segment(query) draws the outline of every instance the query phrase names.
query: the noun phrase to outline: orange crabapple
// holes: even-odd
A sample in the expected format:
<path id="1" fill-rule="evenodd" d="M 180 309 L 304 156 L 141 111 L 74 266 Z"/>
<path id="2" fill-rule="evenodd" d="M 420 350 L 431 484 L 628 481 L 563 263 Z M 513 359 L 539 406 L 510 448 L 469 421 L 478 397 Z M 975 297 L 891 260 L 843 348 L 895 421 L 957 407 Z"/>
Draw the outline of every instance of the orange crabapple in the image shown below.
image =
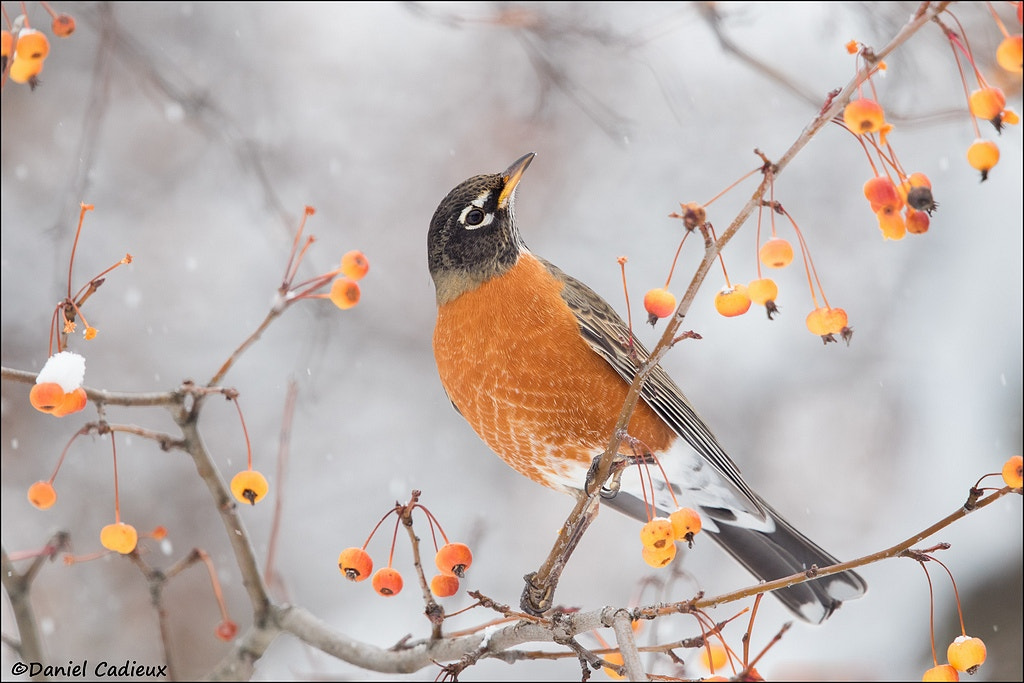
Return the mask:
<path id="1" fill-rule="evenodd" d="M 843 112 L 844 123 L 852 132 L 858 135 L 881 131 L 886 124 L 884 110 L 876 101 L 866 98 L 859 98 L 848 103 Z"/>
<path id="2" fill-rule="evenodd" d="M 619 666 L 624 666 L 624 659 L 622 654 L 618 652 L 614 652 L 603 655 L 603 657 L 607 662 Z M 614 670 L 606 666 L 603 670 L 605 674 L 614 679 L 622 679 L 625 677 Z"/>
<path id="3" fill-rule="evenodd" d="M 232 479 L 230 485 L 232 493 L 239 502 L 253 505 L 265 497 L 269 490 L 269 485 L 265 477 L 258 471 L 249 469 L 238 472 Z"/>
<path id="4" fill-rule="evenodd" d="M 783 268 L 789 265 L 792 261 L 794 256 L 794 252 L 790 243 L 786 239 L 774 237 L 761 246 L 758 253 L 761 263 L 770 268 Z"/>
<path id="5" fill-rule="evenodd" d="M 53 506 L 57 499 L 57 494 L 51 482 L 45 481 L 37 481 L 29 487 L 27 494 L 28 499 L 31 504 L 38 509 L 45 510 Z"/>
<path id="6" fill-rule="evenodd" d="M 463 578 L 472 563 L 472 553 L 468 546 L 462 543 L 448 543 L 439 549 L 435 557 L 435 563 L 439 571 L 443 574 Z"/>
<path id="7" fill-rule="evenodd" d="M 927 232 L 930 226 L 930 219 L 928 215 L 925 211 L 910 209 L 906 215 L 906 231 L 912 234 L 922 234 Z"/>
<path id="8" fill-rule="evenodd" d="M 655 288 L 650 290 L 645 294 L 644 301 L 644 305 L 645 309 L 651 317 L 652 324 L 655 319 L 668 317 L 676 311 L 676 300 L 673 294 L 665 288 Z"/>
<path id="9" fill-rule="evenodd" d="M 864 183 L 863 190 L 864 196 L 870 201 L 872 211 L 877 212 L 885 207 L 891 207 L 899 210 L 904 204 L 899 191 L 891 179 L 887 176 L 876 176 Z"/>
<path id="10" fill-rule="evenodd" d="M 654 568 L 661 568 L 669 564 L 673 560 L 677 553 L 677 549 L 675 543 L 669 543 L 661 548 L 657 548 L 649 546 L 642 547 L 642 559 L 650 566 Z"/>
<path id="11" fill-rule="evenodd" d="M 976 139 L 967 150 L 967 159 L 970 165 L 981 172 L 981 180 L 984 181 L 988 178 L 988 172 L 998 163 L 1000 156 L 999 148 L 994 142 L 982 139 Z"/>
<path id="12" fill-rule="evenodd" d="M 645 548 L 649 548 L 660 550 L 674 543 L 674 531 L 672 522 L 669 518 L 661 517 L 655 517 L 645 524 L 640 531 L 640 537 L 642 544 Z"/>
<path id="13" fill-rule="evenodd" d="M 334 280 L 330 289 L 329 298 L 339 309 L 346 310 L 355 306 L 359 301 L 361 294 L 359 286 L 355 281 L 347 277 L 341 277 Z"/>
<path id="14" fill-rule="evenodd" d="M 751 299 L 747 292 L 746 285 L 738 284 L 731 287 L 725 287 L 716 294 L 714 301 L 715 307 L 718 313 L 726 317 L 734 317 L 744 314 L 749 310 L 751 303 Z"/>
<path id="15" fill-rule="evenodd" d="M 47 56 L 49 52 L 49 42 L 45 35 L 36 29 L 25 28 L 19 33 L 15 48 L 15 61 L 21 60 L 42 62 Z"/>
<path id="16" fill-rule="evenodd" d="M 42 412 L 50 413 L 62 404 L 64 400 L 65 393 L 61 385 L 55 382 L 42 382 L 34 385 L 30 391 L 30 402 L 33 407 Z"/>
<path id="17" fill-rule="evenodd" d="M 53 17 L 51 27 L 52 32 L 57 36 L 63 38 L 69 37 L 75 31 L 76 23 L 73 17 L 65 13 L 62 13 Z"/>
<path id="18" fill-rule="evenodd" d="M 1015 35 L 1006 37 L 1000 44 L 997 49 L 996 56 L 997 63 L 1005 70 L 1015 73 L 1022 73 L 1024 66 L 1021 65 L 1024 60 L 1024 37 L 1021 33 Z M 1017 6 L 1019 11 L 1020 5 Z"/>
<path id="19" fill-rule="evenodd" d="M 398 594 L 402 590 L 403 584 L 403 580 L 400 573 L 391 567 L 380 568 L 373 576 L 372 581 L 372 586 L 377 593 L 385 597 L 391 597 Z"/>
<path id="20" fill-rule="evenodd" d="M 351 547 L 342 551 L 339 555 L 338 562 L 339 570 L 350 580 L 354 582 L 360 582 L 370 577 L 373 567 L 372 559 L 368 553 L 363 548 Z"/>
<path id="21" fill-rule="evenodd" d="M 876 217 L 879 223 L 879 227 L 882 232 L 884 239 L 897 241 L 902 240 L 905 236 L 907 231 L 905 219 L 898 209 L 890 206 L 885 206 L 876 212 Z"/>
<path id="22" fill-rule="evenodd" d="M 357 250 L 352 250 L 345 253 L 342 257 L 340 267 L 343 274 L 352 280 L 359 280 L 365 276 L 369 268 L 368 260 L 362 252 Z"/>
<path id="23" fill-rule="evenodd" d="M 922 677 L 922 682 L 933 682 L 937 683 L 944 682 L 954 682 L 959 681 L 959 674 L 956 669 L 946 664 L 933 667 L 925 672 Z"/>
<path id="24" fill-rule="evenodd" d="M 777 298 L 778 292 L 778 288 L 775 282 L 770 278 L 753 279 L 747 286 L 747 292 L 752 302 L 765 306 L 768 301 L 773 301 Z"/>
<path id="25" fill-rule="evenodd" d="M 41 72 L 43 67 L 43 60 L 14 59 L 9 68 L 9 76 L 14 82 L 23 84 L 28 83 L 33 86 L 37 83 L 36 79 Z"/>
<path id="26" fill-rule="evenodd" d="M 431 591 L 435 596 L 443 598 L 452 596 L 458 591 L 459 585 L 459 580 L 457 577 L 443 574 L 438 574 L 431 579 L 430 586 Z"/>
<path id="27" fill-rule="evenodd" d="M 983 641 L 979 638 L 960 635 L 949 646 L 947 650 L 947 660 L 952 667 L 959 671 L 973 674 L 985 661 L 987 654 L 986 648 Z"/>
<path id="28" fill-rule="evenodd" d="M 702 526 L 702 522 L 698 513 L 691 508 L 679 508 L 670 514 L 669 518 L 672 524 L 673 530 L 673 535 L 675 540 L 692 542 L 693 536 L 700 532 Z"/>
<path id="29" fill-rule="evenodd" d="M 725 666 L 728 660 L 728 653 L 722 645 L 712 644 L 701 648 L 700 659 L 702 666 L 710 671 L 714 671 Z"/>
<path id="30" fill-rule="evenodd" d="M 1001 474 L 1006 485 L 1012 488 L 1021 488 L 1024 483 L 1024 460 L 1022 456 L 1016 455 L 1007 460 L 1002 469 Z"/>
<path id="31" fill-rule="evenodd" d="M 83 410 L 88 403 L 88 399 L 84 388 L 79 387 L 73 391 L 65 394 L 64 399 L 61 404 L 50 412 L 56 417 L 62 417 Z"/>
<path id="32" fill-rule="evenodd" d="M 229 642 L 234 639 L 238 631 L 238 627 L 236 623 L 230 619 L 226 619 L 219 623 L 215 631 L 216 637 L 222 641 Z"/>
<path id="33" fill-rule="evenodd" d="M 117 522 L 112 524 L 107 525 L 101 530 L 100 539 L 102 545 L 109 550 L 125 554 L 129 554 L 137 547 L 138 535 L 136 529 L 131 525 L 121 522 Z"/>
<path id="34" fill-rule="evenodd" d="M 1005 95 L 1001 89 L 994 87 L 986 87 L 975 90 L 971 93 L 968 100 L 971 113 L 978 118 L 986 120 L 992 120 L 999 116 L 1005 108 L 1006 103 L 1006 99 Z"/>
<path id="35" fill-rule="evenodd" d="M 806 325 L 810 332 L 819 336 L 825 336 L 840 333 L 843 328 L 847 326 L 848 318 L 844 309 L 839 308 L 819 307 L 810 312 L 805 320 Z"/>

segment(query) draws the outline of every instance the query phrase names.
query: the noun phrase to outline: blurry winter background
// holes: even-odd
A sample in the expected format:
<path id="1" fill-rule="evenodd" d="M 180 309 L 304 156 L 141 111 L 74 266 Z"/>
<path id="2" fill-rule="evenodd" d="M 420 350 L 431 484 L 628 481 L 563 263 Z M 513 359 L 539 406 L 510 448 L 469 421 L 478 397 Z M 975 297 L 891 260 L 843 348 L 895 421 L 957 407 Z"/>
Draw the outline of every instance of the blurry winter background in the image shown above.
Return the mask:
<path id="1" fill-rule="evenodd" d="M 372 264 L 359 306 L 343 313 L 324 300 L 292 306 L 224 380 L 240 391 L 259 470 L 273 474 L 287 382 L 300 387 L 287 478 L 265 504 L 241 511 L 257 550 L 265 555 L 275 497 L 284 500 L 277 597 L 306 607 L 341 631 L 381 647 L 429 635 L 405 543 L 395 553 L 408 590 L 388 601 L 338 575 L 337 552 L 362 542 L 382 513 L 416 487 L 453 538 L 472 542 L 476 559 L 465 586 L 517 606 L 524 574 L 538 568 L 572 502 L 519 476 L 488 451 L 445 399 L 432 358 L 433 288 L 424 262 L 427 225 L 440 198 L 469 175 L 498 171 L 529 150 L 538 154 L 520 186 L 516 211 L 527 244 L 625 310 L 617 256 L 626 255 L 634 320 L 641 320 L 643 291 L 663 284 L 682 225 L 666 217 L 684 201 L 705 201 L 757 164 L 754 147 L 777 159 L 816 114 L 827 92 L 849 82 L 855 63 L 842 47 L 851 38 L 880 48 L 912 13 L 915 3 L 759 3 L 718 5 L 725 36 L 783 78 L 766 75 L 722 46 L 695 4 L 235 4 L 171 3 L 60 5 L 79 20 L 71 39 L 54 40 L 38 90 L 7 82 L 2 95 L 2 364 L 35 372 L 45 362 L 51 313 L 63 294 L 79 202 L 92 203 L 75 260 L 75 288 L 130 251 L 135 263 L 114 272 L 84 310 L 100 336 L 71 346 L 87 357 L 86 385 L 116 391 L 168 391 L 188 377 L 204 383 L 263 318 L 280 280 L 302 206 L 317 207 L 306 229 L 317 237 L 299 277 L 328 271 L 347 249 L 363 249 Z M 940 207 L 928 234 L 885 243 L 860 188 L 871 173 L 858 144 L 836 126 L 822 132 L 777 181 L 776 193 L 806 235 L 830 300 L 850 313 L 854 343 L 824 346 L 802 323 L 811 306 L 800 266 L 776 273 L 782 316 L 769 323 L 759 307 L 739 319 L 722 319 L 711 304 L 722 275 L 713 270 L 686 323 L 704 339 L 679 345 L 664 361 L 754 486 L 806 534 L 843 559 L 899 542 L 957 508 L 976 479 L 1021 451 L 1022 130 L 1012 126 L 998 139 L 1003 158 L 983 185 L 964 157 L 974 137 L 952 53 L 938 26 L 928 26 L 890 59 L 878 93 L 896 127 L 891 139 L 906 169 L 930 175 Z M 863 569 L 871 591 L 818 628 L 797 623 L 757 668 L 770 679 L 917 680 L 930 663 L 927 583 L 915 562 L 894 560 Z M 58 505 L 39 513 L 24 498 L 29 484 L 48 477 L 65 443 L 95 409 L 59 421 L 30 408 L 26 384 L 2 386 L 3 545 L 10 553 L 39 547 L 55 529 L 70 529 L 75 553 L 92 553 L 113 513 L 110 443 L 95 437 L 76 441 L 57 480 Z M 143 576 L 119 556 L 77 565 L 47 565 L 33 595 L 49 661 L 159 661 L 157 624 Z M 1021 679 L 1021 501 L 1010 497 L 921 543 L 952 542 L 942 556 L 957 577 L 969 633 L 986 639 L 990 656 L 976 680 Z M 166 525 L 173 553 L 149 542 L 149 562 L 165 567 L 196 545 L 211 552 L 242 630 L 248 625 L 248 604 L 209 495 L 186 456 L 139 439 L 118 438 L 122 516 L 141 530 Z M 649 569 L 641 559 L 637 523 L 605 511 L 585 538 L 562 579 L 557 601 L 586 609 L 629 603 Z M 201 676 L 230 649 L 213 635 L 219 617 L 206 574 L 195 566 L 168 587 L 172 653 L 180 676 Z M 256 679 L 393 677 L 357 670 L 285 636 L 257 663 Z M 722 592 L 749 584 L 749 576 L 706 539 L 682 563 L 695 579 L 643 602 Z M 1022 84 L 993 63 L 999 33 L 985 5 L 955 6 L 982 67 L 1020 112 Z M 200 427 L 226 478 L 245 465 L 242 434 L 232 405 L 214 400 L 205 409 Z M 484 660 L 463 679 L 579 678 L 579 663 L 568 660 L 507 664 Z M 934 571 L 939 657 L 959 630 L 950 582 Z M 755 236 L 751 221 L 724 252 L 734 281 L 755 278 Z M 107 419 L 175 431 L 163 410 L 112 408 Z M 758 651 L 788 616 L 773 599 L 764 601 L 751 646 Z M 712 206 L 709 219 L 724 228 L 754 187 L 754 179 Z M 700 255 L 693 242 L 677 268 L 672 289 L 681 294 Z M 691 618 L 659 621 L 662 638 L 697 635 Z M 33 24 L 48 30 L 49 18 L 37 3 L 27 3 Z M 378 564 L 385 562 L 389 531 L 369 546 Z M 459 629 L 491 618 L 478 610 L 450 625 Z M 1009 3 L 998 3 L 1011 30 L 1020 30 Z M 17 635 L 5 598 L 2 633 Z M 447 602 L 449 612 L 470 603 L 464 590 Z M 429 681 L 437 672 L 425 669 L 405 678 Z M 17 659 L 3 647 L 3 676 Z M 738 644 L 740 623 L 725 635 Z"/>

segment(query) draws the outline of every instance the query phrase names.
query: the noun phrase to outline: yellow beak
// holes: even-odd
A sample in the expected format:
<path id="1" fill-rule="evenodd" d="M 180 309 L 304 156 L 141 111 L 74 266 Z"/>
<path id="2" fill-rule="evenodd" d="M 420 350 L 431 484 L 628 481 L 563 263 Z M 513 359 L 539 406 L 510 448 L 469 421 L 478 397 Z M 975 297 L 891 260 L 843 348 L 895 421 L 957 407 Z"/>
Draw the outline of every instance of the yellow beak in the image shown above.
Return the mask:
<path id="1" fill-rule="evenodd" d="M 532 152 L 525 155 L 513 163 L 502 175 L 505 182 L 504 186 L 498 198 L 498 209 L 504 209 L 510 200 L 517 185 L 521 179 L 523 174 L 536 155 Z"/>

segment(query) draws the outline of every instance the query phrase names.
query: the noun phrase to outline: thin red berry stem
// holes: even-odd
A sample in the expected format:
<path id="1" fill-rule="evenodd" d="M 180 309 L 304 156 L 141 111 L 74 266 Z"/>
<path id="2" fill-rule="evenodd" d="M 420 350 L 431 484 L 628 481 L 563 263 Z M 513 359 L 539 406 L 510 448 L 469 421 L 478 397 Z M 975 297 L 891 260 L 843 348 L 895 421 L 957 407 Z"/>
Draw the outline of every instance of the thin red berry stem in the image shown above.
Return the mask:
<path id="1" fill-rule="evenodd" d="M 204 562 L 211 580 L 212 588 L 222 616 L 222 621 L 231 621 L 227 609 L 226 605 L 219 582 L 216 576 L 216 571 L 211 558 L 204 550 L 198 549 L 195 551 L 199 558 Z"/>
<path id="2" fill-rule="evenodd" d="M 951 571 L 949 569 L 943 562 L 933 557 L 932 560 L 939 564 L 946 572 L 950 579 L 952 584 L 961 628 L 961 634 L 966 637 L 966 633 L 962 610 L 957 585 Z"/>
<path id="3" fill-rule="evenodd" d="M 290 283 L 293 278 L 301 260 L 301 254 L 297 260 L 296 255 L 299 251 L 299 244 L 305 225 L 307 217 L 313 215 L 316 210 L 307 204 L 304 208 L 304 212 L 294 238 L 292 248 L 286 266 L 284 277 L 282 283 L 282 290 L 286 290 L 290 288 Z M 305 253 L 305 246 L 301 251 Z M 312 237 L 307 242 L 307 246 Z"/>
<path id="4" fill-rule="evenodd" d="M 742 176 L 717 194 L 708 201 L 703 203 L 702 206 L 706 208 L 707 207 L 733 189 L 745 180 L 758 172 L 762 171 L 762 167 L 758 166 Z"/>
<path id="5" fill-rule="evenodd" d="M 664 288 L 668 288 L 676 266 L 679 257 L 684 244 L 691 232 L 688 229 L 684 234 L 674 256 Z"/>
<path id="6" fill-rule="evenodd" d="M 625 267 L 628 260 L 626 256 L 621 256 L 616 260 L 620 266 L 623 287 L 627 314 L 627 322 L 630 339 L 630 345 L 632 345 L 633 333 L 632 321 Z"/>
<path id="7" fill-rule="evenodd" d="M 231 399 L 235 405 L 238 413 L 246 444 L 248 469 L 252 471 L 252 452 L 250 439 L 244 418 L 237 396 L 233 396 Z"/>
<path id="8" fill-rule="evenodd" d="M 82 203 L 80 205 L 80 215 L 73 244 L 71 255 L 69 261 L 68 273 L 67 294 L 68 299 L 71 299 L 72 275 L 74 261 L 77 247 L 83 226 L 84 218 L 86 212 L 94 209 L 93 205 Z M 26 27 L 28 27 L 27 14 L 26 16 Z M 24 2 L 22 4 L 24 9 Z"/>
<path id="9" fill-rule="evenodd" d="M 112 450 L 115 497 L 115 523 L 120 523 L 119 494 L 118 472 L 116 450 L 115 434 L 111 430 L 110 435 Z"/>
<path id="10" fill-rule="evenodd" d="M 934 666 L 938 666 L 936 649 L 935 645 L 934 612 L 934 590 L 930 575 L 924 562 L 919 561 L 919 564 L 925 573 L 929 589 L 929 613 L 930 635 L 932 653 Z"/>

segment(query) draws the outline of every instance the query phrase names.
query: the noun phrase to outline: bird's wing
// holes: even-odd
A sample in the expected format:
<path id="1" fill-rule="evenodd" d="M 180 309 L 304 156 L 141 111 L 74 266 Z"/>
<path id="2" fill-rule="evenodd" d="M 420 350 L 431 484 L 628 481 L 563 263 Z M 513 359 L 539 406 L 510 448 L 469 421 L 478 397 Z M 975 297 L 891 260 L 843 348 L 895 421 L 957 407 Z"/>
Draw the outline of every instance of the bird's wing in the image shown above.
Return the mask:
<path id="1" fill-rule="evenodd" d="M 633 354 L 629 351 L 630 329 L 608 303 L 584 283 L 566 274 L 549 262 L 543 261 L 553 276 L 565 283 L 562 293 L 563 298 L 579 322 L 581 333 L 593 350 L 608 362 L 627 383 L 632 383 L 640 366 L 649 358 L 649 352 L 636 338 L 632 338 Z M 764 516 L 763 502 L 743 480 L 739 469 L 726 453 L 711 431 L 673 380 L 659 365 L 655 367 L 641 389 L 641 398 L 708 463 L 748 501 L 753 510 Z"/>

